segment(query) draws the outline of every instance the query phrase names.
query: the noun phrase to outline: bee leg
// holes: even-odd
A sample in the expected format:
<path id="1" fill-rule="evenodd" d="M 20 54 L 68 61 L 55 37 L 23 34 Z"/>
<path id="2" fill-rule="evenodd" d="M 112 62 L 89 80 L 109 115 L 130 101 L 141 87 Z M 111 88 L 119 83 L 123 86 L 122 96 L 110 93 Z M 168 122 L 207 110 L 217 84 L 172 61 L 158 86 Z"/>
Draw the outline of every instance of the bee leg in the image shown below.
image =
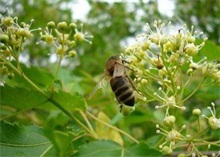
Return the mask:
<path id="1" fill-rule="evenodd" d="M 123 104 L 120 104 L 120 113 L 121 113 L 123 108 Z"/>
<path id="2" fill-rule="evenodd" d="M 123 103 L 116 97 L 117 100 L 119 104 L 120 110 L 120 114 L 121 112 L 123 107 Z"/>
<path id="3" fill-rule="evenodd" d="M 131 79 L 126 75 L 126 78 L 132 87 L 134 91 L 135 90 L 138 94 L 142 95 L 142 93 L 138 90 L 137 89 L 134 85 Z"/>

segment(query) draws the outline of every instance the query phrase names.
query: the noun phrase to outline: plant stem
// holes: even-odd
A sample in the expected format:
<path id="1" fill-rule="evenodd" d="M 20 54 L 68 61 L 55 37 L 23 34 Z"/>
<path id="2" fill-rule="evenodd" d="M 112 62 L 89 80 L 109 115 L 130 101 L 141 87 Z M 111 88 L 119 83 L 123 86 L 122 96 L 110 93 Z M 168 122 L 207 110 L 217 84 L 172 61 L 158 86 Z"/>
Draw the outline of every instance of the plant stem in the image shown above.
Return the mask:
<path id="1" fill-rule="evenodd" d="M 63 57 L 62 53 L 59 57 L 59 62 L 58 60 L 57 68 L 55 74 L 55 79 L 57 79 L 60 68 Z"/>
<path id="2" fill-rule="evenodd" d="M 0 58 L 4 63 L 5 63 L 11 68 L 19 75 L 24 78 L 27 82 L 39 92 L 43 95 L 47 97 L 48 97 L 46 93 L 45 93 L 35 84 L 22 72 L 18 70 L 21 70 L 17 68 L 12 64 L 8 61 L 4 59 L 1 57 Z"/>
<path id="3" fill-rule="evenodd" d="M 64 108 L 63 109 L 62 105 L 52 98 L 49 97 L 48 100 L 49 101 L 52 103 L 62 111 L 73 120 L 75 121 L 82 127 L 92 135 L 94 136 L 92 137 L 96 138 L 94 135 L 94 133 L 89 129 L 80 121 L 74 116 L 72 115 L 74 114 L 72 114 Z"/>
<path id="4" fill-rule="evenodd" d="M 183 103 L 191 97 L 200 87 L 206 79 L 206 76 L 197 86 L 194 90 L 195 91 L 193 91 L 185 98 L 180 102 Z"/>
<path id="5" fill-rule="evenodd" d="M 59 56 L 59 60 L 57 66 L 57 68 L 55 74 L 55 79 L 57 79 L 61 64 L 62 61 L 65 53 L 64 44 L 63 43 L 65 39 L 65 38 L 63 33 L 62 36 L 63 40 L 62 38 L 63 41 L 61 45 L 62 46 L 61 50 L 61 54 Z"/>
<path id="6" fill-rule="evenodd" d="M 169 68 L 167 64 L 166 65 L 166 61 L 165 57 L 166 57 L 164 53 L 161 53 L 162 54 L 161 57 L 162 61 L 164 64 L 164 66 L 167 72 L 169 78 L 171 82 L 172 90 L 173 93 L 176 93 L 176 87 L 177 87 L 175 82 L 174 79 L 174 75 L 173 77 L 172 73 Z M 162 51 L 163 52 L 163 48 Z"/>
<path id="7" fill-rule="evenodd" d="M 200 132 L 201 128 L 200 121 L 199 117 L 197 117 L 198 127 L 198 132 Z"/>
<path id="8" fill-rule="evenodd" d="M 88 119 L 85 115 L 80 109 L 79 112 L 82 116 L 86 122 L 90 130 L 95 133 L 95 132 L 91 124 Z"/>

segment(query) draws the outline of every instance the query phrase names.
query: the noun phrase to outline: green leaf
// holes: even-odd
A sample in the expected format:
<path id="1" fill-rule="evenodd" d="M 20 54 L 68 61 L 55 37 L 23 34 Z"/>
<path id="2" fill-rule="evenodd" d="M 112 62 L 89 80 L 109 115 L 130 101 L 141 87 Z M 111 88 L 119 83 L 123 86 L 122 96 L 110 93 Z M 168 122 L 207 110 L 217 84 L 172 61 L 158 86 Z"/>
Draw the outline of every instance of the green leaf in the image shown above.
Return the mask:
<path id="1" fill-rule="evenodd" d="M 6 85 L 4 86 L 0 86 L 1 98 L 0 104 L 3 105 L 10 106 L 19 109 L 26 109 L 31 108 L 37 106 L 41 104 L 47 100 L 47 98 L 40 93 L 36 91 L 18 87 L 10 87 Z"/>
<path id="2" fill-rule="evenodd" d="M 84 134 L 84 130 L 81 129 L 83 128 L 77 128 L 69 125 L 67 122 L 69 122 L 65 114 L 60 111 L 55 110 L 57 111 L 52 111 L 50 112 L 50 116 L 48 116 L 47 120 L 45 123 L 45 133 L 47 137 L 51 140 L 55 147 L 59 156 L 65 156 L 69 154 L 73 154 L 73 142 L 72 140 L 78 136 L 81 136 L 78 134 Z"/>
<path id="3" fill-rule="evenodd" d="M 160 152 L 156 150 L 151 148 L 144 142 L 140 142 L 139 144 L 133 146 L 126 149 L 125 150 L 124 156 L 127 157 L 131 156 L 132 157 L 137 156 L 137 157 L 141 156 L 148 157 L 160 157 L 162 156 Z"/>
<path id="4" fill-rule="evenodd" d="M 52 86 L 54 79 L 53 75 L 47 71 L 48 70 L 38 68 L 33 66 L 28 68 L 23 64 L 21 64 L 21 67 L 24 74 L 33 82 L 41 88 L 46 88 Z M 5 79 L 6 84 L 13 87 L 16 86 L 22 87 L 31 88 L 30 84 L 25 81 L 23 77 L 22 77 L 16 73 L 14 73 L 14 77 L 11 79 Z"/>
<path id="5" fill-rule="evenodd" d="M 116 143 L 112 141 L 102 140 L 98 141 L 91 142 L 82 146 L 79 150 L 76 156 L 83 157 L 101 157 L 105 156 L 124 157 L 129 157 L 127 156 L 136 157 L 144 156 L 146 157 L 150 157 L 154 156 L 155 157 L 160 157 L 161 155 L 161 153 L 160 152 L 150 148 L 149 147 L 146 143 L 142 142 L 133 146 L 126 148 L 123 147 Z"/>
<path id="6" fill-rule="evenodd" d="M 51 85 L 52 85 L 52 84 L 54 80 L 54 78 L 52 74 L 50 73 L 45 69 L 40 69 L 36 67 L 33 67 L 33 66 L 29 68 L 28 68 L 25 66 L 21 67 L 23 68 L 23 71 L 27 76 L 29 78 L 35 83 L 39 86 L 42 87 L 47 87 Z"/>
<path id="7" fill-rule="evenodd" d="M 209 40 L 208 39 L 205 43 L 205 46 L 201 49 L 199 53 L 200 53 L 204 56 L 206 56 L 208 60 L 215 60 L 219 59 L 220 55 L 220 46 L 217 45 L 213 42 Z M 196 43 L 200 44 L 200 43 L 203 41 L 198 39 L 197 38 Z"/>
<path id="8" fill-rule="evenodd" d="M 6 85 L 4 86 L 0 86 L 1 95 L 1 99 L 0 104 L 10 106 L 19 109 L 27 109 L 35 107 L 41 107 L 40 105 L 44 104 L 49 105 L 49 103 L 47 103 L 48 99 L 48 98 L 44 96 L 40 93 L 36 91 L 18 87 L 10 87 Z M 81 109 L 84 110 L 86 109 L 86 103 L 84 99 L 80 96 L 76 94 L 72 95 L 63 91 L 58 91 L 60 92 L 54 92 L 53 95 L 53 99 L 59 103 L 67 110 Z M 43 108 L 45 107 L 44 105 Z"/>
<path id="9" fill-rule="evenodd" d="M 0 156 L 11 156 L 9 157 L 18 156 L 24 157 L 31 156 L 31 157 L 38 156 L 55 156 L 55 150 L 53 146 L 49 140 L 44 136 L 43 131 L 42 129 L 34 125 L 28 126 L 20 126 L 15 124 L 11 124 L 4 121 L 0 121 L 0 137 L 1 135 L 0 142 Z"/>
<path id="10" fill-rule="evenodd" d="M 101 123 L 97 121 L 96 124 L 96 132 L 98 136 L 99 139 L 103 139 L 115 141 L 117 143 L 121 145 L 123 145 L 123 141 L 121 136 L 117 130 L 110 128 Z M 110 121 L 109 117 L 102 112 L 100 112 L 97 117 L 99 119 L 107 123 L 110 123 Z"/>
<path id="11" fill-rule="evenodd" d="M 77 94 L 72 94 L 59 90 L 61 91 L 55 92 L 53 93 L 52 98 L 56 101 L 60 103 L 65 109 L 70 111 L 73 110 L 77 109 L 86 110 L 86 105 L 87 105 L 83 97 Z"/>
<path id="12" fill-rule="evenodd" d="M 82 146 L 79 150 L 76 156 L 83 157 L 102 157 L 107 155 L 108 156 L 112 156 L 117 157 L 121 156 L 122 147 L 118 144 L 112 141 L 102 140 L 98 141 L 91 142 Z"/>
<path id="13" fill-rule="evenodd" d="M 48 138 L 53 142 L 55 148 L 56 148 L 58 155 L 59 156 L 66 156 L 72 153 L 72 149 L 71 144 L 73 137 L 74 136 L 70 133 L 62 132 L 63 131 L 48 129 L 50 130 L 46 130 L 45 133 L 46 133 Z"/>

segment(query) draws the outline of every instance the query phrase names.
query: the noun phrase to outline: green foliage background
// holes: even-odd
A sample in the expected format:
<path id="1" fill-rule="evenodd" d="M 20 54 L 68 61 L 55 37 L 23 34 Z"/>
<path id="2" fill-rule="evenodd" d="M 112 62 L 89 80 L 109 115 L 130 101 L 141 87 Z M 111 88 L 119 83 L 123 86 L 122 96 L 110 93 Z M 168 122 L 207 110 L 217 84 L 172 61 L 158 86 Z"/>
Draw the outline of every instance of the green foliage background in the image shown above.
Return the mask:
<path id="1" fill-rule="evenodd" d="M 146 22 L 151 23 L 155 20 L 170 21 L 177 24 L 187 23 L 188 26 L 195 25 L 195 28 L 200 29 L 205 32 L 209 39 L 207 46 L 202 49 L 201 56 L 206 55 L 209 60 L 220 60 L 220 13 L 220 1 L 216 0 L 209 1 L 205 0 L 196 1 L 178 0 L 174 1 L 176 5 L 173 17 L 169 17 L 161 14 L 158 10 L 158 2 L 151 0 L 147 2 L 141 1 L 134 3 L 130 2 L 112 3 L 89 0 L 90 9 L 86 18 L 81 20 L 73 19 L 74 10 L 62 7 L 64 3 L 77 3 L 77 1 L 63 0 L 50 1 L 42 0 L 38 1 L 18 0 L 3 0 L 0 5 L 0 13 L 6 17 L 8 14 L 6 8 L 13 10 L 11 16 L 16 16 L 22 21 L 27 22 L 33 19 L 35 20 L 31 27 L 32 28 L 44 27 L 50 20 L 56 23 L 60 21 L 73 22 L 79 24 L 83 21 L 85 30 L 94 36 L 91 45 L 83 42 L 77 50 L 77 56 L 73 59 L 67 59 L 67 64 L 62 65 L 58 78 L 55 83 L 53 74 L 55 63 L 51 63 L 49 57 L 54 50 L 47 46 L 42 44 L 36 45 L 40 37 L 36 35 L 25 47 L 22 53 L 23 58 L 28 58 L 22 66 L 26 75 L 40 87 L 45 90 L 51 87 L 52 85 L 62 89 L 55 92 L 54 97 L 64 108 L 74 115 L 76 119 L 86 124 L 87 117 L 93 126 L 98 125 L 93 118 L 88 115 L 85 119 L 82 112 L 87 109 L 96 116 L 101 111 L 110 117 L 109 123 L 126 132 L 136 139 L 144 142 L 135 145 L 133 141 L 127 137 L 123 137 L 124 144 L 123 148 L 116 142 L 106 140 L 94 139 L 93 137 L 87 136 L 85 132 L 77 122 L 73 121 L 64 113 L 56 107 L 37 91 L 31 89 L 30 85 L 22 79 L 19 75 L 15 74 L 13 79 L 7 78 L 2 78 L 6 85 L 0 87 L 1 96 L 0 105 L 0 114 L 1 118 L 0 133 L 1 138 L 0 149 L 1 156 L 7 155 L 10 156 L 34 156 L 66 156 L 73 155 L 82 156 L 86 155 L 95 156 L 106 156 L 105 150 L 112 156 L 121 156 L 122 151 L 125 156 L 139 156 L 151 153 L 149 156 L 161 156 L 159 152 L 148 146 L 159 146 L 153 142 L 160 138 L 154 135 L 156 131 L 155 124 L 163 120 L 160 112 L 155 112 L 154 103 L 142 104 L 133 112 L 128 116 L 122 116 L 109 86 L 105 87 L 101 90 L 97 91 L 96 95 L 90 100 L 86 99 L 103 74 L 106 60 L 112 55 L 119 54 L 125 49 L 120 43 L 126 43 L 128 38 L 134 38 L 138 33 L 142 32 L 143 26 Z M 218 86 L 210 88 L 206 88 L 202 91 L 197 92 L 193 98 L 188 102 L 191 107 L 185 114 L 181 122 L 190 123 L 187 118 L 194 107 L 205 109 L 214 100 L 216 102 L 218 116 L 220 112 L 219 108 L 220 88 Z M 218 140 L 220 136 L 218 132 L 214 132 L 212 138 Z M 139 16 L 138 12 L 144 12 Z"/>

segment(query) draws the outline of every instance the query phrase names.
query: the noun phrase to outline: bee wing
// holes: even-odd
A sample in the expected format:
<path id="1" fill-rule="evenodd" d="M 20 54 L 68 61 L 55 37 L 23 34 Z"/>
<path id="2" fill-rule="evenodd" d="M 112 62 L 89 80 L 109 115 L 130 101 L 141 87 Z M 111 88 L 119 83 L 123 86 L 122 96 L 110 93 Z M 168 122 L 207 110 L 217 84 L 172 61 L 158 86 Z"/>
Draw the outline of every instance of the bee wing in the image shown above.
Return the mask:
<path id="1" fill-rule="evenodd" d="M 97 90 L 101 88 L 106 84 L 107 80 L 106 81 L 107 77 L 105 74 L 96 85 L 93 90 L 90 94 L 88 99 L 91 99 L 93 97 Z"/>
<path id="2" fill-rule="evenodd" d="M 123 76 L 125 73 L 125 67 L 122 65 L 118 63 L 117 65 L 116 63 L 114 70 L 113 77 Z"/>

